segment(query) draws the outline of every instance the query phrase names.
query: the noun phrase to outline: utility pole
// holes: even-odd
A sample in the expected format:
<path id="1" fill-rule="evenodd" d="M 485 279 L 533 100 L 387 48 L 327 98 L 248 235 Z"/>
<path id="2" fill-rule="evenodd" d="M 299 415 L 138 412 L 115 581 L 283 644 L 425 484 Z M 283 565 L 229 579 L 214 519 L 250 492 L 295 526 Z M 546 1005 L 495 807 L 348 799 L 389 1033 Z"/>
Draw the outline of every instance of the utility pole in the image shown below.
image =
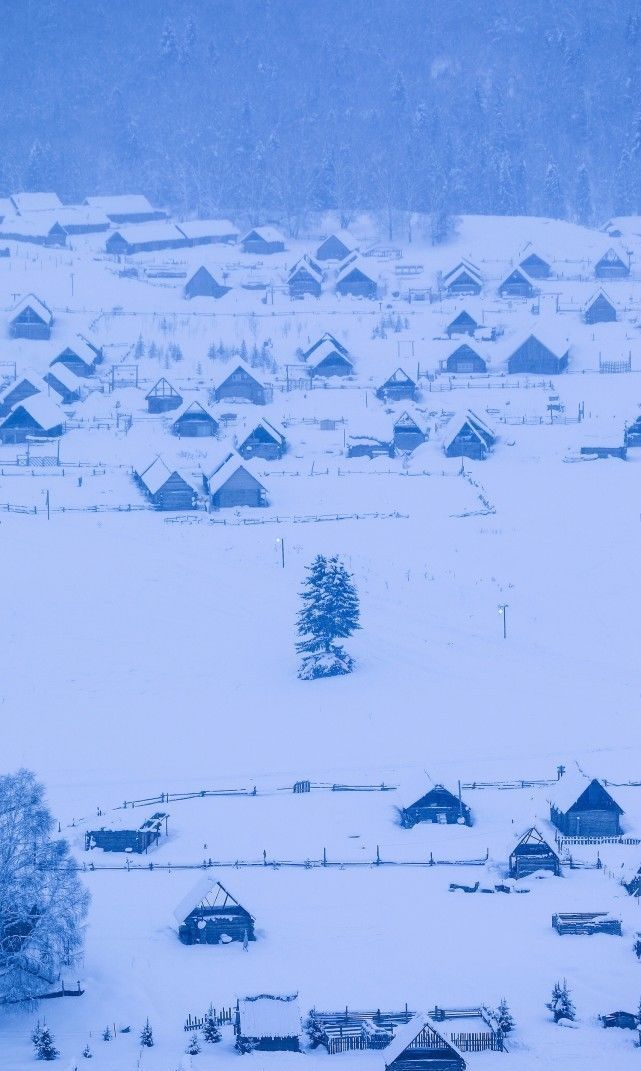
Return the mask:
<path id="1" fill-rule="evenodd" d="M 283 570 L 285 567 L 285 547 L 284 538 L 279 538 L 275 541 L 280 544 L 281 556 L 281 563 Z"/>
<path id="2" fill-rule="evenodd" d="M 499 604 L 499 613 L 502 614 L 503 622 L 503 638 L 506 639 L 507 637 L 507 617 L 506 612 L 509 604 Z"/>

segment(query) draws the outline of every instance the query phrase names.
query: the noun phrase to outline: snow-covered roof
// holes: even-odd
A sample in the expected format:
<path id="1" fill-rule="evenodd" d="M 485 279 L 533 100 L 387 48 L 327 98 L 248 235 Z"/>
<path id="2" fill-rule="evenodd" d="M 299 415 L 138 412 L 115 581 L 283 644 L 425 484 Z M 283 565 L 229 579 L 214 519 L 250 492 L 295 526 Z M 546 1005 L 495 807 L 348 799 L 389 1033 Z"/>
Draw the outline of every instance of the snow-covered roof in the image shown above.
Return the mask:
<path id="1" fill-rule="evenodd" d="M 254 380 L 258 385 L 263 386 L 263 384 L 250 367 L 242 358 L 235 358 L 226 363 L 225 367 L 212 377 L 212 384 L 215 389 L 219 387 L 228 380 L 231 375 L 238 370 L 242 370 Z"/>
<path id="2" fill-rule="evenodd" d="M 467 260 L 463 259 L 455 266 L 442 276 L 442 282 L 445 287 L 449 287 L 456 279 L 460 274 L 464 273 L 470 275 L 480 286 L 482 283 L 482 277 L 478 268 Z"/>
<path id="3" fill-rule="evenodd" d="M 509 280 L 515 275 L 523 278 L 532 288 L 536 288 L 537 284 L 535 281 L 520 264 L 515 267 L 511 268 L 502 278 L 499 284 L 498 290 Z"/>
<path id="4" fill-rule="evenodd" d="M 173 913 L 177 923 L 182 924 L 188 916 L 212 891 L 216 887 L 217 883 L 212 877 L 201 877 L 185 896 L 184 896 L 176 907 Z"/>
<path id="5" fill-rule="evenodd" d="M 260 483 L 254 469 L 251 461 L 246 461 L 237 452 L 233 451 L 223 456 L 223 457 L 207 478 L 209 492 L 212 496 L 218 492 L 235 472 L 242 468 Z"/>
<path id="6" fill-rule="evenodd" d="M 377 282 L 368 265 L 362 257 L 358 256 L 354 256 L 348 260 L 340 269 L 337 276 L 337 283 L 346 278 L 355 270 L 373 282 Z"/>
<path id="7" fill-rule="evenodd" d="M 41 211 L 54 210 L 62 206 L 62 202 L 56 193 L 50 192 L 22 192 L 11 195 L 11 200 L 14 205 L 16 210 L 21 214 L 34 211 Z"/>
<path id="8" fill-rule="evenodd" d="M 70 226 L 94 225 L 99 226 L 108 227 L 110 222 L 106 214 L 99 208 L 87 205 L 68 205 L 47 214 L 63 227 Z"/>
<path id="9" fill-rule="evenodd" d="M 240 1034 L 248 1038 L 278 1038 L 299 1037 L 301 1030 L 301 1015 L 298 1000 L 298 994 L 283 996 L 274 996 L 265 994 L 242 998 L 239 1003 Z"/>
<path id="10" fill-rule="evenodd" d="M 21 299 L 12 310 L 11 320 L 16 319 L 26 308 L 31 308 L 34 313 L 47 324 L 51 324 L 53 317 L 51 311 L 47 305 L 31 293 Z"/>
<path id="11" fill-rule="evenodd" d="M 111 236 L 118 235 L 129 245 L 145 244 L 170 241 L 185 241 L 185 237 L 176 225 L 166 220 L 159 220 L 118 226 Z"/>
<path id="12" fill-rule="evenodd" d="M 318 283 L 322 282 L 323 276 L 322 269 L 317 265 L 306 255 L 305 255 L 297 261 L 289 271 L 288 278 L 291 281 L 298 271 L 304 271 L 311 275 Z"/>
<path id="13" fill-rule="evenodd" d="M 49 374 L 55 377 L 57 381 L 61 383 L 66 388 L 71 391 L 75 391 L 80 390 L 83 384 L 83 380 L 79 377 L 70 369 L 65 365 L 59 362 L 52 368 L 50 368 Z"/>
<path id="14" fill-rule="evenodd" d="M 600 263 L 604 261 L 611 262 L 621 261 L 623 265 L 628 266 L 629 262 L 628 254 L 620 247 L 616 245 L 609 245 L 597 259 L 595 263 Z"/>
<path id="15" fill-rule="evenodd" d="M 494 439 L 495 434 L 482 419 L 476 416 L 471 410 L 467 409 L 454 414 L 448 423 L 442 442 L 443 447 L 447 450 L 461 430 L 467 424 L 480 441 L 485 445 L 488 445 L 487 438 Z"/>
<path id="16" fill-rule="evenodd" d="M 449 1039 L 445 1038 L 439 1025 L 426 1014 L 417 1014 L 412 1017 L 408 1023 L 398 1026 L 391 1042 L 386 1048 L 380 1051 L 379 1058 L 376 1062 L 379 1068 L 388 1069 L 393 1063 L 419 1035 L 426 1028 L 431 1030 L 448 1045 L 450 1046 L 454 1053 L 462 1057 L 461 1051 Z"/>
<path id="17" fill-rule="evenodd" d="M 46 394 L 38 393 L 27 398 L 16 404 L 13 408 L 10 415 L 22 410 L 28 414 L 45 431 L 63 423 L 65 419 L 64 413 Z"/>
<path id="18" fill-rule="evenodd" d="M 386 379 L 384 385 L 392 384 L 407 385 L 415 385 L 415 381 L 401 368 L 397 367 L 393 374 Z"/>
<path id="19" fill-rule="evenodd" d="M 31 384 L 36 390 L 46 394 L 49 389 L 46 383 L 40 374 L 30 369 L 29 369 L 17 375 L 16 379 L 7 386 L 0 395 L 0 401 L 16 389 L 15 388 L 24 382 Z"/>
<path id="20" fill-rule="evenodd" d="M 346 229 L 339 229 L 334 231 L 319 242 L 318 248 L 321 248 L 328 240 L 335 239 L 342 243 L 348 250 L 352 251 L 358 247 L 358 243 L 352 234 Z"/>
<path id="21" fill-rule="evenodd" d="M 167 482 L 174 473 L 165 463 L 159 455 L 146 469 L 137 473 L 139 479 L 151 494 L 157 493 Z"/>
<path id="22" fill-rule="evenodd" d="M 273 436 L 284 444 L 286 440 L 286 436 L 284 428 L 276 422 L 269 421 L 265 418 L 261 418 L 257 424 L 253 425 L 253 430 L 261 425 L 265 429 L 270 436 Z"/>
<path id="23" fill-rule="evenodd" d="M 242 241 L 247 241 L 253 235 L 258 237 L 267 243 L 281 242 L 285 241 L 284 236 L 274 227 L 266 226 L 264 227 L 259 227 L 251 228 L 243 238 Z"/>
<path id="24" fill-rule="evenodd" d="M 0 226 L 0 237 L 9 238 L 13 236 L 23 236 L 27 238 L 47 238 L 53 228 L 60 225 L 57 214 L 42 211 L 41 213 L 33 212 L 23 215 L 13 215 L 5 218 Z"/>
<path id="25" fill-rule="evenodd" d="M 575 766 L 570 766 L 556 783 L 548 789 L 547 799 L 550 804 L 562 812 L 566 812 L 579 797 L 588 787 L 592 778 L 584 774 Z"/>
<path id="26" fill-rule="evenodd" d="M 177 409 L 172 412 L 173 423 L 175 423 L 187 413 L 196 413 L 201 414 L 210 418 L 215 421 L 216 419 L 208 407 L 197 400 L 193 400 L 184 403 Z"/>
<path id="27" fill-rule="evenodd" d="M 85 204 L 99 209 L 107 215 L 132 215 L 148 213 L 156 211 L 145 196 L 140 194 L 117 194 L 119 195 L 93 196 L 85 198 Z"/>
<path id="28" fill-rule="evenodd" d="M 353 367 L 352 359 L 344 353 L 337 349 L 333 342 L 329 339 L 323 339 L 320 343 L 309 356 L 307 360 L 308 365 L 313 368 L 317 367 L 320 363 L 328 357 L 334 354 Z"/>
<path id="29" fill-rule="evenodd" d="M 178 228 L 187 238 L 192 239 L 211 237 L 221 238 L 231 236 L 238 237 L 239 231 L 231 221 L 223 219 L 204 220 L 198 219 L 199 220 L 182 221 L 177 224 Z"/>
<path id="30" fill-rule="evenodd" d="M 68 351 L 71 352 L 83 360 L 87 365 L 91 365 L 95 364 L 99 351 L 81 335 L 77 335 L 73 340 L 65 345 L 57 354 L 50 363 L 51 366 L 58 362 L 61 356 Z"/>
<path id="31" fill-rule="evenodd" d="M 550 318 L 546 320 L 540 320 L 518 338 L 510 347 L 510 352 L 513 353 L 532 336 L 549 349 L 555 356 L 560 357 L 567 353 L 570 347 L 570 341 L 567 330 L 567 326 L 559 322 L 557 318 Z"/>
<path id="32" fill-rule="evenodd" d="M 591 296 L 585 304 L 583 308 L 584 312 L 590 309 L 593 304 L 601 297 L 605 299 L 609 305 L 616 309 L 616 304 L 610 297 L 602 287 L 599 287 Z"/>

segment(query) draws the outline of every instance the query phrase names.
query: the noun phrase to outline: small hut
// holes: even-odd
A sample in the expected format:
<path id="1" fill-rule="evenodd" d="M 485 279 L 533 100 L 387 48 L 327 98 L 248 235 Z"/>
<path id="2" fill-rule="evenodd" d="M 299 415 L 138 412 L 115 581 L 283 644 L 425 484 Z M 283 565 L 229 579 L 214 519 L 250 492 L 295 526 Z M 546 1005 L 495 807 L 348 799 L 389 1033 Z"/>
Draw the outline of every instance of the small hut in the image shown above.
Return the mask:
<path id="1" fill-rule="evenodd" d="M 95 374 L 96 366 L 102 362 L 103 358 L 102 350 L 88 341 L 84 336 L 78 335 L 72 344 L 67 345 L 50 363 L 51 369 L 60 364 L 64 365 L 77 376 L 81 378 L 89 378 Z"/>
<path id="2" fill-rule="evenodd" d="M 538 329 L 536 333 L 530 333 L 516 348 L 508 358 L 508 373 L 513 374 L 523 373 L 548 376 L 562 373 L 568 367 L 570 345 L 568 339 L 557 332 Z"/>
<path id="3" fill-rule="evenodd" d="M 0 440 L 3 444 L 12 443 L 23 443 L 32 438 L 54 438 L 63 435 L 65 415 L 52 400 L 42 393 L 37 393 L 26 398 L 15 406 L 0 424 Z"/>
<path id="4" fill-rule="evenodd" d="M 443 448 L 447 457 L 467 457 L 474 460 L 485 460 L 496 442 L 496 436 L 492 429 L 480 418 L 470 410 L 466 411 L 452 417 L 448 425 L 443 441 Z"/>
<path id="5" fill-rule="evenodd" d="M 29 218 L 25 216 L 8 217 L 0 226 L 0 239 L 29 243 L 50 247 L 64 248 L 67 244 L 68 233 L 58 220 L 51 217 L 49 213 L 35 213 Z"/>
<path id="6" fill-rule="evenodd" d="M 53 320 L 53 314 L 46 304 L 32 294 L 28 294 L 19 301 L 12 311 L 9 321 L 9 332 L 12 337 L 33 340 L 46 340 L 50 339 Z"/>
<path id="7" fill-rule="evenodd" d="M 300 1051 L 301 1016 L 297 993 L 289 995 L 281 996 L 266 994 L 245 997 L 237 1002 L 235 1029 L 238 1047 L 243 1051 L 287 1051 L 296 1052 Z"/>
<path id="8" fill-rule="evenodd" d="M 105 243 L 105 251 L 110 254 L 123 255 L 128 255 L 184 248 L 189 245 L 188 240 L 175 224 L 165 220 L 140 223 L 135 225 L 121 227 L 110 234 Z"/>
<path id="9" fill-rule="evenodd" d="M 243 252 L 261 255 L 271 255 L 285 251 L 285 241 L 283 235 L 274 227 L 267 226 L 254 228 L 247 233 L 242 239 L 240 244 Z"/>
<path id="10" fill-rule="evenodd" d="M 379 1071 L 465 1071 L 466 1065 L 462 1052 L 453 1041 L 445 1038 L 439 1025 L 426 1014 L 415 1015 L 407 1024 L 398 1027 L 389 1046 L 380 1052 Z"/>
<path id="11" fill-rule="evenodd" d="M 231 244 L 236 242 L 239 236 L 239 231 L 230 220 L 219 219 L 207 220 L 200 219 L 177 223 L 178 228 L 188 241 L 191 247 L 208 244 Z"/>
<path id="12" fill-rule="evenodd" d="M 500 297 L 505 298 L 531 298 L 536 292 L 536 288 L 534 282 L 522 267 L 518 267 L 509 272 L 499 285 L 498 290 Z"/>
<path id="13" fill-rule="evenodd" d="M 465 310 L 463 310 L 446 326 L 445 331 L 447 337 L 451 339 L 453 335 L 459 335 L 466 334 L 473 337 L 480 324 Z"/>
<path id="14" fill-rule="evenodd" d="M 290 298 L 295 299 L 303 298 L 306 294 L 317 298 L 321 296 L 322 289 L 323 273 L 319 265 L 306 255 L 293 266 L 288 275 L 287 282 Z"/>
<path id="15" fill-rule="evenodd" d="M 622 831 L 620 820 L 624 811 L 609 792 L 602 781 L 577 773 L 566 772 L 554 786 L 549 796 L 550 810 L 550 820 L 565 837 L 583 837 L 620 836 Z"/>
<path id="16" fill-rule="evenodd" d="M 211 413 L 197 401 L 192 401 L 182 408 L 175 418 L 171 427 L 172 433 L 180 437 L 212 437 L 217 435 L 219 424 Z"/>
<path id="17" fill-rule="evenodd" d="M 160 457 L 156 457 L 154 461 L 144 469 L 134 472 L 135 478 L 148 499 L 155 508 L 162 511 L 182 511 L 194 508 L 196 496 L 194 488 L 175 470 L 170 469 Z"/>
<path id="18" fill-rule="evenodd" d="M 464 803 L 461 797 L 454 794 L 441 784 L 436 784 L 432 789 L 409 806 L 401 810 L 401 823 L 404 828 L 410 828 L 419 823 L 424 823 L 472 825 L 472 818 L 469 806 Z"/>
<path id="19" fill-rule="evenodd" d="M 185 298 L 190 299 L 198 297 L 210 297 L 218 299 L 228 293 L 230 288 L 218 282 L 209 270 L 205 266 L 200 266 L 187 282 L 184 287 L 184 294 Z"/>
<path id="20" fill-rule="evenodd" d="M 162 220 L 167 218 L 167 213 L 163 210 L 155 208 L 151 205 L 146 196 L 139 194 L 117 194 L 104 196 L 90 196 L 85 199 L 84 204 L 102 211 L 113 224 L 134 224 Z"/>
<path id="21" fill-rule="evenodd" d="M 629 277 L 630 269 L 629 257 L 624 253 L 610 246 L 595 264 L 594 271 L 595 277 L 601 279 L 616 279 Z"/>
<path id="22" fill-rule="evenodd" d="M 208 878 L 202 878 L 180 903 L 174 912 L 174 916 L 178 925 L 178 935 L 181 942 L 188 945 L 199 944 L 225 944 L 235 942 L 255 941 L 254 919 L 221 883 Z"/>
<path id="23" fill-rule="evenodd" d="M 237 453 L 231 452 L 225 456 L 209 475 L 203 475 L 203 485 L 214 509 L 233 508 L 244 506 L 255 508 L 267 506 L 267 493 L 266 489 L 251 470 L 251 462 L 244 461 Z"/>
<path id="24" fill-rule="evenodd" d="M 616 306 L 602 289 L 599 289 L 589 300 L 586 304 L 583 311 L 583 317 L 586 324 L 593 324 L 605 322 L 615 322 L 617 319 L 617 313 Z"/>
<path id="25" fill-rule="evenodd" d="M 417 384 L 404 370 L 399 367 L 395 371 L 376 391 L 376 397 L 383 401 L 399 401 L 406 400 L 415 401 L 417 390 Z"/>
<path id="26" fill-rule="evenodd" d="M 378 296 L 378 283 L 370 274 L 368 269 L 360 258 L 354 257 L 348 260 L 339 271 L 335 287 L 336 293 L 342 296 L 349 296 L 373 299 Z"/>
<path id="27" fill-rule="evenodd" d="M 527 275 L 531 279 L 548 279 L 551 274 L 551 263 L 535 251 L 531 251 L 523 255 L 519 261 L 519 266 Z"/>
<path id="28" fill-rule="evenodd" d="M 11 384 L 0 397 L 0 415 L 6 415 L 17 405 L 24 400 L 35 395 L 40 394 L 47 396 L 53 395 L 52 401 L 57 402 L 61 400 L 61 395 L 48 385 L 45 379 L 35 372 L 31 371 L 26 371 Z"/>
<path id="29" fill-rule="evenodd" d="M 146 396 L 146 400 L 148 405 L 148 412 L 155 415 L 172 411 L 180 407 L 183 403 L 183 398 L 173 387 L 164 376 L 160 378 Z"/>
<path id="30" fill-rule="evenodd" d="M 466 343 L 460 345 L 450 354 L 445 362 L 445 370 L 451 374 L 470 374 L 485 373 L 487 370 L 487 365 L 485 359 L 477 352 L 478 351 Z"/>
<path id="31" fill-rule="evenodd" d="M 328 338 L 319 342 L 314 348 L 306 362 L 309 369 L 311 377 L 329 378 L 335 376 L 343 377 L 353 374 L 354 368 L 353 361 L 344 347 L 337 349 L 333 341 Z"/>
<path id="32" fill-rule="evenodd" d="M 574 912 L 572 913 L 557 913 L 552 916 L 552 926 L 559 935 L 591 935 L 599 933 L 622 936 L 622 924 L 620 919 L 612 917 L 608 912 Z"/>
<path id="33" fill-rule="evenodd" d="M 62 203 L 58 195 L 54 192 L 26 192 L 22 191 L 11 195 L 10 199 L 16 211 L 21 215 L 28 215 L 34 212 L 47 212 L 54 211 L 62 207 Z"/>
<path id="34" fill-rule="evenodd" d="M 394 448 L 402 452 L 411 452 L 426 441 L 428 437 L 428 433 L 419 424 L 407 411 L 404 411 L 395 421 L 393 427 L 393 442 Z"/>
<path id="35" fill-rule="evenodd" d="M 58 363 L 54 368 L 50 368 L 44 377 L 45 383 L 61 397 L 63 404 L 69 405 L 80 400 L 83 388 L 83 380 L 64 364 Z"/>
<path id="36" fill-rule="evenodd" d="M 324 342 L 329 341 L 332 345 L 333 349 L 340 353 L 344 356 L 348 356 L 349 352 L 347 348 L 340 342 L 330 332 L 326 332 L 302 354 L 303 360 L 307 361 Z"/>
<path id="37" fill-rule="evenodd" d="M 537 871 L 548 871 L 559 877 L 561 872 L 559 857 L 536 829 L 532 826 L 521 838 L 511 853 L 509 859 L 509 877 L 517 879 L 529 876 Z"/>
<path id="38" fill-rule="evenodd" d="M 357 244 L 349 231 L 343 229 L 335 232 L 327 237 L 321 242 L 316 251 L 315 256 L 317 260 L 341 261 L 357 250 Z"/>
<path id="39" fill-rule="evenodd" d="M 285 431 L 262 417 L 238 447 L 238 452 L 243 458 L 248 459 L 259 457 L 265 460 L 278 460 L 284 455 L 287 445 Z"/>
<path id="40" fill-rule="evenodd" d="M 441 282 L 441 288 L 448 296 L 467 295 L 480 295 L 483 283 L 479 269 L 468 260 L 464 259 L 443 276 Z"/>
<path id="41" fill-rule="evenodd" d="M 107 852 L 147 853 L 150 848 L 158 843 L 163 831 L 167 834 L 167 826 L 168 814 L 164 812 L 156 812 L 142 823 L 137 829 L 127 827 L 124 823 L 113 825 L 109 827 L 104 826 L 85 832 L 85 850 L 91 850 L 97 848 Z"/>
<path id="42" fill-rule="evenodd" d="M 262 405 L 267 404 L 267 388 L 253 373 L 243 360 L 239 360 L 233 363 L 214 380 L 213 390 L 216 401 L 229 400 L 243 400 Z"/>

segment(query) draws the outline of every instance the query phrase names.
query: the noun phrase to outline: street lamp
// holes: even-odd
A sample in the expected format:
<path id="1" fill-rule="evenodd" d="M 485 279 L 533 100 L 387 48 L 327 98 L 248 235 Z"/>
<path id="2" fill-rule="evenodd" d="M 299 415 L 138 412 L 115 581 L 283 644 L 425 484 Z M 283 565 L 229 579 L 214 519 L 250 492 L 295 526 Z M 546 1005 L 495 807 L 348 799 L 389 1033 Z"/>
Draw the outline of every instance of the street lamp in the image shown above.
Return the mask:
<path id="1" fill-rule="evenodd" d="M 506 612 L 509 604 L 499 604 L 498 609 L 500 615 L 501 613 L 503 620 L 503 638 L 506 639 L 507 637 L 507 617 Z"/>
<path id="2" fill-rule="evenodd" d="M 282 568 L 285 569 L 285 545 L 284 538 L 278 537 L 276 541 L 277 546 L 280 545 L 281 556 L 281 560 Z"/>

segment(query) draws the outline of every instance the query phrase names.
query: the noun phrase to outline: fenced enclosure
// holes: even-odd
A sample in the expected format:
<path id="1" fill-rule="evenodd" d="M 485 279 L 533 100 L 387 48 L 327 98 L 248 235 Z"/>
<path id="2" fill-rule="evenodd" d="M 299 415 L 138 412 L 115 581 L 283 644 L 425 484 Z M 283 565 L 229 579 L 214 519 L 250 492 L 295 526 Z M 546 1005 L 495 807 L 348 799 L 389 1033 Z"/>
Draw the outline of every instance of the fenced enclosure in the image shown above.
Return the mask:
<path id="1" fill-rule="evenodd" d="M 230 1007 L 218 1011 L 212 1008 L 211 1013 L 201 1016 L 193 1016 L 189 1013 L 184 1025 L 184 1031 L 190 1031 L 201 1030 L 209 1019 L 212 1019 L 215 1025 L 219 1027 L 233 1024 L 234 1020 L 234 1009 Z"/>

